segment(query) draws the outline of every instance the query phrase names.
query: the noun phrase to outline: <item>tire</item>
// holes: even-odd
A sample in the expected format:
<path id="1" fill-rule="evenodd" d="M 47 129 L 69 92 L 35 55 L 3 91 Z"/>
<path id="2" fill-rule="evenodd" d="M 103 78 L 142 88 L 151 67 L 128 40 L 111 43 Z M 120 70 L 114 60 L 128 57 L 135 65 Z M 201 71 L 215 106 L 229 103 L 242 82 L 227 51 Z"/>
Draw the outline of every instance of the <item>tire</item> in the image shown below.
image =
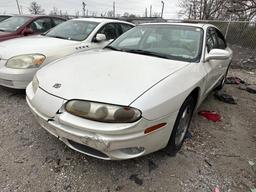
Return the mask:
<path id="1" fill-rule="evenodd" d="M 196 103 L 195 99 L 191 96 L 189 96 L 182 105 L 177 116 L 171 135 L 167 145 L 163 150 L 165 152 L 169 155 L 171 156 L 175 156 L 176 154 L 181 148 L 185 139 L 185 136 L 189 128 L 193 114 L 196 104 Z M 188 116 L 185 118 L 187 118 L 183 128 L 185 130 L 181 133 L 182 122 L 183 124 L 184 122 L 184 116 L 185 112 Z M 179 135 L 181 136 L 178 140 Z"/>

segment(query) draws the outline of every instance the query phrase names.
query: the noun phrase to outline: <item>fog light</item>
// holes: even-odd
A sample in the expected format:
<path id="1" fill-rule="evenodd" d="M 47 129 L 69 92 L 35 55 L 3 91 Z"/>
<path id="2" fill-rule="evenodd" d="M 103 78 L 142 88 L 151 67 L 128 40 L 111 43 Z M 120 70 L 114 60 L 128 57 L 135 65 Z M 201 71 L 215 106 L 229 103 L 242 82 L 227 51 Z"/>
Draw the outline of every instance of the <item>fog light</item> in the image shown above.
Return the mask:
<path id="1" fill-rule="evenodd" d="M 128 148 L 120 149 L 121 152 L 131 155 L 134 155 L 142 153 L 144 150 L 144 148 L 142 147 L 130 147 L 132 148 Z"/>

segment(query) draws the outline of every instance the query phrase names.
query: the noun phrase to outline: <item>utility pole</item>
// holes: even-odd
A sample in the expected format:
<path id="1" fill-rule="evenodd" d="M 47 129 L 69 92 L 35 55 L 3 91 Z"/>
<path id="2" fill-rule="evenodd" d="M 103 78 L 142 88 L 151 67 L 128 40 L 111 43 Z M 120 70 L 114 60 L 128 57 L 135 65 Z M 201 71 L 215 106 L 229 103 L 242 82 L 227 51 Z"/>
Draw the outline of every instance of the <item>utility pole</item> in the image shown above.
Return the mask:
<path id="1" fill-rule="evenodd" d="M 150 5 L 150 17 L 152 17 L 152 5 Z"/>
<path id="2" fill-rule="evenodd" d="M 20 11 L 23 16 L 23 8 L 21 4 L 20 6 Z"/>
<path id="3" fill-rule="evenodd" d="M 190 6 L 188 19 L 190 20 L 191 19 L 192 7 L 192 3 Z"/>
<path id="4" fill-rule="evenodd" d="M 85 9 L 86 5 L 85 2 L 82 2 L 83 11 L 83 15 L 85 18 Z"/>
<path id="5" fill-rule="evenodd" d="M 115 13 L 115 0 L 113 3 L 113 15 L 114 19 L 116 14 Z"/>
<path id="6" fill-rule="evenodd" d="M 20 15 L 21 13 L 20 8 L 18 0 L 16 0 L 17 6 L 19 13 Z"/>
<path id="7" fill-rule="evenodd" d="M 163 18 L 164 9 L 165 5 L 164 1 L 161 1 L 162 5 L 162 7 L 161 18 Z"/>
<path id="8" fill-rule="evenodd" d="M 145 10 L 145 17 L 147 17 L 147 7 Z"/>

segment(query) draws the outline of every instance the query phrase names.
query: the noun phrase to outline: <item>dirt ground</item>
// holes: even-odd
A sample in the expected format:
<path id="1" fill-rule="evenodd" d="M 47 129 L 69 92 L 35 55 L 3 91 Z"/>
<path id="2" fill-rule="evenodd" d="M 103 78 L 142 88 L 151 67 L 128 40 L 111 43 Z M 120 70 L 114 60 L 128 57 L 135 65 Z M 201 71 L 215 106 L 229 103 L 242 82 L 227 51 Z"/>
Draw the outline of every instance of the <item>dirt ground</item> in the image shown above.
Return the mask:
<path id="1" fill-rule="evenodd" d="M 26 104 L 24 93 L 6 89 L 0 88 L 0 192 L 24 191 L 29 192 L 63 192 L 67 191 L 82 192 L 106 192 L 119 191 L 124 192 L 147 191 L 194 192 L 211 192 L 215 187 L 219 187 L 221 192 L 247 192 L 256 187 L 256 167 L 249 164 L 256 163 L 256 95 L 239 89 L 237 85 L 226 85 L 224 91 L 236 98 L 238 105 L 232 105 L 216 100 L 213 95 L 209 95 L 199 110 L 214 110 L 222 116 L 222 121 L 217 123 L 211 122 L 196 114 L 193 119 L 190 131 L 193 136 L 185 142 L 181 151 L 174 157 L 170 157 L 162 152 L 158 152 L 137 159 L 122 161 L 103 161 L 80 154 L 70 149 L 57 139 L 49 134 L 36 123 Z M 256 84 L 256 71 L 252 72 L 236 69 L 231 69 L 229 76 L 238 76 L 247 82 Z"/>

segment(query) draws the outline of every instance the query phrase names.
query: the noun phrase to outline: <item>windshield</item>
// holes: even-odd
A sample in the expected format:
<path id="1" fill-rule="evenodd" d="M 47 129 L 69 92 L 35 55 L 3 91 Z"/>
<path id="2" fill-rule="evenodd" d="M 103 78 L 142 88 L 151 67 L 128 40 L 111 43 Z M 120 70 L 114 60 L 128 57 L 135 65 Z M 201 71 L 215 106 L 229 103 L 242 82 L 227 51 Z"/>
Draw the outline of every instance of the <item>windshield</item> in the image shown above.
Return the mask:
<path id="1" fill-rule="evenodd" d="M 121 36 L 107 47 L 115 50 L 122 51 L 130 52 L 140 54 L 176 60 L 193 62 L 198 60 L 200 56 L 203 36 L 203 30 L 200 28 L 188 26 L 170 25 L 155 25 L 151 25 L 137 26 Z"/>
<path id="2" fill-rule="evenodd" d="M 14 16 L 12 17 L 11 17 L 5 20 L 0 23 L 0 31 L 12 32 L 16 31 L 23 25 L 32 18 L 28 17 L 22 16 Z"/>
<path id="3" fill-rule="evenodd" d="M 86 39 L 91 33 L 99 23 L 95 22 L 82 21 L 78 20 L 71 20 L 60 24 L 48 32 L 45 36 L 58 38 L 70 40 L 81 41 Z"/>

